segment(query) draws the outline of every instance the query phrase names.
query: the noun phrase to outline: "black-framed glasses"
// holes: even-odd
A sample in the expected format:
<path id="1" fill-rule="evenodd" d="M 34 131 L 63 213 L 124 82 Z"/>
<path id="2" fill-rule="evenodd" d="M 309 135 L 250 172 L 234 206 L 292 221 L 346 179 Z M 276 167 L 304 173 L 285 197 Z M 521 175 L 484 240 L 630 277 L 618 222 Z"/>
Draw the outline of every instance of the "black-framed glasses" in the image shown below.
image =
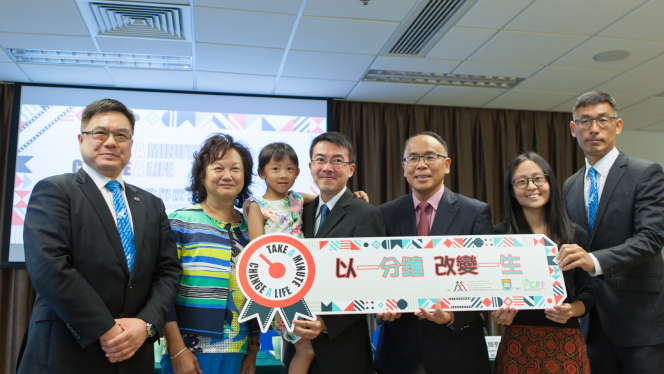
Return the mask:
<path id="1" fill-rule="evenodd" d="M 596 118 L 585 118 L 575 119 L 574 122 L 581 128 L 587 128 L 591 126 L 593 121 L 596 121 L 599 127 L 603 129 L 607 128 L 611 123 L 613 119 L 618 119 L 618 117 L 601 116 Z"/>
<path id="2" fill-rule="evenodd" d="M 441 158 L 447 158 L 449 157 L 443 155 L 437 154 L 426 154 L 428 155 L 418 156 L 409 156 L 404 158 L 403 161 L 404 162 L 409 165 L 416 165 L 418 164 L 420 159 L 422 158 L 426 164 L 430 165 L 435 163 Z"/>
<path id="3" fill-rule="evenodd" d="M 315 158 L 317 159 L 312 159 L 311 162 L 319 166 L 323 166 L 329 162 L 331 166 L 336 167 L 334 168 L 339 168 L 345 165 L 346 164 L 350 164 L 353 162 L 347 162 L 342 159 L 338 158 L 328 160 L 321 158 Z"/>
<path id="4" fill-rule="evenodd" d="M 112 133 L 114 138 L 117 143 L 123 143 L 128 141 L 132 139 L 132 135 L 126 130 L 109 131 L 102 127 L 98 127 L 89 131 L 82 131 L 81 134 L 87 134 L 92 135 L 93 139 L 102 141 L 106 141 Z"/>
<path id="5" fill-rule="evenodd" d="M 517 178 L 510 183 L 518 189 L 525 189 L 528 185 L 531 180 L 535 186 L 542 186 L 547 183 L 548 174 L 542 174 L 540 175 L 536 175 L 530 178 Z"/>

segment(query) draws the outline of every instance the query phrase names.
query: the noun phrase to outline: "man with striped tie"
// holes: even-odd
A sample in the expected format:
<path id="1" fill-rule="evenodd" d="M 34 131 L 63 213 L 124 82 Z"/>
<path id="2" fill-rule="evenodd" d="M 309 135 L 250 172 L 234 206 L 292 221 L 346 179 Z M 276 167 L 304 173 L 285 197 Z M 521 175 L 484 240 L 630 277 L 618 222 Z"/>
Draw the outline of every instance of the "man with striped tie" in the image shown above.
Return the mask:
<path id="1" fill-rule="evenodd" d="M 571 220 L 591 234 L 590 248 L 573 247 L 559 252 L 561 270 L 579 267 L 591 274 L 596 296 L 595 308 L 580 321 L 586 340 L 592 373 L 661 373 L 664 366 L 664 264 L 661 252 L 664 241 L 664 172 L 659 164 L 628 156 L 615 148 L 616 136 L 622 132 L 623 121 L 618 117 L 616 101 L 605 93 L 594 91 L 580 95 L 573 109 L 573 120 L 570 124 L 571 133 L 577 140 L 586 157 L 585 166 L 565 181 L 563 190 L 565 205 Z"/>
<path id="2" fill-rule="evenodd" d="M 37 295 L 19 361 L 18 373 L 146 373 L 154 370 L 153 343 L 157 338 L 174 303 L 182 271 L 176 255 L 176 249 L 163 203 L 158 197 L 122 181 L 122 173 L 130 158 L 135 119 L 133 114 L 123 103 L 110 99 L 101 99 L 87 106 L 82 114 L 79 147 L 85 165 L 76 173 L 59 175 L 41 180 L 33 189 L 26 215 L 24 235 L 26 266 Z"/>

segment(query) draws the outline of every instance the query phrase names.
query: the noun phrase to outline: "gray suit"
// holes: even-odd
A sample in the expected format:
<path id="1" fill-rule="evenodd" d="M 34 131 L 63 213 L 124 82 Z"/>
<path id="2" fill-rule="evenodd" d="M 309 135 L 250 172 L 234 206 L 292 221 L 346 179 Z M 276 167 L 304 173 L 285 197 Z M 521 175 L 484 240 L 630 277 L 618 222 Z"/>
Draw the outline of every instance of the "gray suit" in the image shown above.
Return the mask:
<path id="1" fill-rule="evenodd" d="M 621 152 L 609 172 L 601 196 L 597 211 L 589 249 L 597 259 L 604 274 L 593 278 L 592 283 L 596 293 L 596 308 L 582 320 L 582 328 L 587 338 L 588 350 L 593 372 L 645 372 L 651 369 L 655 372 L 661 372 L 664 361 L 664 271 L 664 262 L 661 252 L 664 241 L 664 173 L 660 165 L 628 156 Z M 585 167 L 565 181 L 563 190 L 566 210 L 573 221 L 589 232 L 588 218 L 584 198 L 584 185 Z M 646 361 L 641 371 L 633 368 L 640 363 L 629 364 L 633 361 Z M 615 355 L 607 355 L 606 351 L 616 351 Z M 644 354 L 649 359 L 640 360 Z M 642 351 L 638 347 L 649 347 Z"/>

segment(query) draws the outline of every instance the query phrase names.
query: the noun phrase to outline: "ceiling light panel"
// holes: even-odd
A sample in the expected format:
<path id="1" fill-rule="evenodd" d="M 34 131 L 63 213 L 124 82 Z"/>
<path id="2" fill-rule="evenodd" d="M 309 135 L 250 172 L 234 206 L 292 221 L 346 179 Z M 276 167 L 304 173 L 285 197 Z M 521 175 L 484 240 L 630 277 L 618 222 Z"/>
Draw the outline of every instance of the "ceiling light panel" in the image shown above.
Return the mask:
<path id="1" fill-rule="evenodd" d="M 93 52 L 61 51 L 8 48 L 8 52 L 14 57 L 18 63 L 29 63 L 59 65 L 76 65 L 99 66 L 158 69 L 192 70 L 191 57 L 185 56 L 171 56 L 140 54 Z"/>
<path id="2" fill-rule="evenodd" d="M 362 81 L 399 83 L 437 85 L 442 86 L 475 87 L 508 89 L 511 88 L 523 80 L 523 78 L 473 75 L 465 75 L 415 72 L 387 70 L 370 70 Z"/>

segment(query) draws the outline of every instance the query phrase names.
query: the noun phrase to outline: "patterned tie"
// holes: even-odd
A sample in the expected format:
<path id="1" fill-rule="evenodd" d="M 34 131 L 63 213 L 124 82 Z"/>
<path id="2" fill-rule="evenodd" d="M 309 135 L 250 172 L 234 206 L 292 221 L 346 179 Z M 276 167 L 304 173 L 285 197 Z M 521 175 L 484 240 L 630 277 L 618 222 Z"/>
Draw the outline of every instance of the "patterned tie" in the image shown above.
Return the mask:
<path id="1" fill-rule="evenodd" d="M 120 234 L 121 240 L 129 271 L 131 273 L 133 267 L 135 255 L 135 239 L 133 234 L 125 201 L 121 193 L 120 184 L 118 181 L 112 180 L 105 185 L 113 193 L 113 202 L 115 207 L 118 229 Z"/>
<path id="2" fill-rule="evenodd" d="M 320 209 L 320 220 L 318 230 L 321 227 L 324 221 L 330 212 L 330 211 L 329 207 L 325 204 L 323 204 Z"/>
<path id="3" fill-rule="evenodd" d="M 594 222 L 598 206 L 599 199 L 598 192 L 598 188 L 596 176 L 597 170 L 591 167 L 589 170 L 590 184 L 590 189 L 588 199 L 588 221 L 591 235 L 593 228 Z"/>
<path id="4" fill-rule="evenodd" d="M 419 215 L 420 218 L 417 227 L 417 236 L 429 236 L 429 220 L 427 216 L 427 210 L 430 206 L 429 202 L 423 201 L 425 202 L 420 202 L 418 206 L 420 210 Z"/>

